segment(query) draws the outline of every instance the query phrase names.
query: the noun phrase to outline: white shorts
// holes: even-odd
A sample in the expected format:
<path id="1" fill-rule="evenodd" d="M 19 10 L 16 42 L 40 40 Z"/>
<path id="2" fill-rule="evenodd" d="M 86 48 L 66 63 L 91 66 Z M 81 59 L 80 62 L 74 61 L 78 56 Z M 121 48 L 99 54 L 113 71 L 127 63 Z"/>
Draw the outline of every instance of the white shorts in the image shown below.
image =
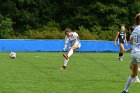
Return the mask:
<path id="1" fill-rule="evenodd" d="M 132 53 L 131 55 L 131 59 L 130 63 L 135 64 L 139 64 L 140 62 L 140 52 L 135 52 L 137 53 Z"/>
<path id="2" fill-rule="evenodd" d="M 78 46 L 79 49 L 81 47 L 81 43 L 77 42 L 75 44 L 70 47 L 71 48 L 73 46 Z"/>
<path id="3" fill-rule="evenodd" d="M 81 43 L 77 42 L 79 43 L 75 43 L 74 45 L 78 46 L 79 49 L 81 47 Z"/>

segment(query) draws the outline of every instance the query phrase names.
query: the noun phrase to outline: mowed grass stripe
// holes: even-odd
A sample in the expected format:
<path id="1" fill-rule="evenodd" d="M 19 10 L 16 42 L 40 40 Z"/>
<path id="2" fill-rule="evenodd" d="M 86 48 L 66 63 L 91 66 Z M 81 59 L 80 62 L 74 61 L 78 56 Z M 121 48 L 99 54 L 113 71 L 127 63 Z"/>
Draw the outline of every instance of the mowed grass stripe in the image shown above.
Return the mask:
<path id="1" fill-rule="evenodd" d="M 63 64 L 63 55 L 62 57 L 63 52 L 18 52 L 17 54 L 17 58 L 15 59 L 10 59 L 8 55 L 10 54 L 8 53 L 0 53 L 0 93 L 110 93 L 108 92 L 115 93 L 120 93 L 123 89 L 128 76 L 130 73 L 129 67 L 130 53 L 125 53 L 124 56 L 124 60 L 123 62 L 119 62 L 117 58 L 118 58 L 118 53 L 74 53 L 70 59 L 67 70 L 63 72 L 62 73 L 59 69 Z M 132 93 L 139 93 L 139 84 L 132 84 L 130 91 Z"/>

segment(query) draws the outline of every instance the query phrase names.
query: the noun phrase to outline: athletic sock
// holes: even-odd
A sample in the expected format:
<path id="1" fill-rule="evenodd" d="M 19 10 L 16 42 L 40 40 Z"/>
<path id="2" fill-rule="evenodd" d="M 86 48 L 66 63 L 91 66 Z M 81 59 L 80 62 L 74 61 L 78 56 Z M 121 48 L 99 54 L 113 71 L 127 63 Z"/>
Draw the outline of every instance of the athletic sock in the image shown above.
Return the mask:
<path id="1" fill-rule="evenodd" d="M 123 53 L 121 53 L 121 56 L 123 56 Z"/>
<path id="2" fill-rule="evenodd" d="M 64 66 L 67 66 L 67 64 L 69 60 L 70 59 L 66 60 L 64 57 Z"/>
<path id="3" fill-rule="evenodd" d="M 119 53 L 119 59 L 121 57 L 121 53 Z"/>
<path id="4" fill-rule="evenodd" d="M 119 53 L 119 58 L 122 58 L 123 54 L 124 53 Z"/>
<path id="5" fill-rule="evenodd" d="M 73 49 L 70 49 L 68 53 L 68 57 L 70 57 L 73 53 Z"/>
<path id="6" fill-rule="evenodd" d="M 126 83 L 124 90 L 127 92 L 128 92 L 128 89 L 130 85 L 133 81 L 133 78 L 130 76 L 129 76 Z"/>

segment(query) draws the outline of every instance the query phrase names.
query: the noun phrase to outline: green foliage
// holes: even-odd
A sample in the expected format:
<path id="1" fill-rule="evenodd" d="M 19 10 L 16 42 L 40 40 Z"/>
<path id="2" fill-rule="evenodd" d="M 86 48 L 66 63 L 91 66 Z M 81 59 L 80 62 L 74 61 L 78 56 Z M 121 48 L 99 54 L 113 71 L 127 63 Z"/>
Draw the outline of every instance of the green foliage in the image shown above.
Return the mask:
<path id="1" fill-rule="evenodd" d="M 47 26 L 44 26 L 42 29 L 38 30 L 31 30 L 27 31 L 24 35 L 28 37 L 26 38 L 37 39 L 60 39 L 64 38 L 64 33 L 60 31 L 60 27 L 59 24 L 55 23 L 56 22 L 52 20 L 53 21 L 49 21 L 47 24 Z"/>
<path id="2" fill-rule="evenodd" d="M 2 16 L 0 16 L 0 38 L 2 39 L 6 38 L 10 38 L 13 33 L 13 28 L 12 27 L 13 23 L 10 18 L 5 18 Z"/>
<path id="3" fill-rule="evenodd" d="M 60 39 L 64 38 L 64 33 L 63 33 L 59 31 L 53 30 L 53 32 L 51 28 L 51 30 L 48 30 L 44 29 L 44 30 L 40 32 L 41 31 L 35 30 L 31 30 L 27 31 L 24 35 L 27 37 L 25 38 L 36 39 Z"/>
<path id="4" fill-rule="evenodd" d="M 82 39 L 102 39 L 111 40 L 111 36 L 107 36 L 111 34 L 117 29 L 113 27 L 117 27 L 121 25 L 119 24 L 124 24 L 127 26 L 131 26 L 135 24 L 134 22 L 134 18 L 136 14 L 140 11 L 140 1 L 138 0 L 106 0 L 76 0 L 0 0 L 0 15 L 1 15 L 6 19 L 1 19 L 6 21 L 8 17 L 11 21 L 11 25 L 8 26 L 15 31 L 14 35 L 9 35 L 11 36 L 5 35 L 6 36 L 0 38 L 29 38 L 28 36 L 24 36 L 26 32 L 26 34 L 32 33 L 35 36 L 30 36 L 33 38 L 51 38 L 55 39 L 58 38 L 62 38 L 63 35 L 61 35 L 63 28 L 64 30 L 67 26 L 75 30 L 79 30 Z M 52 33 L 59 36 L 55 36 L 51 35 Z M 86 33 L 87 36 L 81 34 Z M 80 28 L 83 26 L 85 28 Z M 111 30 L 110 27 L 114 29 Z M 42 33 L 47 35 L 42 35 Z M 40 35 L 35 35 L 38 34 Z"/>
<path id="5" fill-rule="evenodd" d="M 81 27 L 80 25 L 79 30 L 75 31 L 79 34 L 79 38 L 83 40 L 90 40 L 88 39 L 93 40 L 95 39 L 94 35 L 90 33 L 90 31 L 82 26 Z"/>

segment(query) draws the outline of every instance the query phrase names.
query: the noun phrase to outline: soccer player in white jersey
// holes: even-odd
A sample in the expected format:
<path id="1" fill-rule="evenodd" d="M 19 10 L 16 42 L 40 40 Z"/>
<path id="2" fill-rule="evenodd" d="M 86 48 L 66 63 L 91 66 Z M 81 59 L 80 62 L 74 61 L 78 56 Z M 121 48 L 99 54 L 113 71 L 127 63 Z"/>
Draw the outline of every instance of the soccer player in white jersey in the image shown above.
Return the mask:
<path id="1" fill-rule="evenodd" d="M 132 26 L 130 27 L 129 28 L 129 32 L 131 36 L 133 30 L 134 30 L 136 26 Z M 140 83 L 140 79 L 139 79 L 138 75 L 137 75 L 134 80 L 135 83 Z M 131 64 L 130 62 L 130 68 L 132 71 L 133 66 L 132 62 Z M 130 48 L 124 51 L 128 52 L 126 51 L 131 51 L 132 49 L 132 47 Z M 139 73 L 140 72 L 140 68 L 138 68 Z"/>
<path id="2" fill-rule="evenodd" d="M 66 69 L 67 64 L 69 60 L 69 58 L 73 53 L 73 51 L 78 49 L 82 46 L 81 45 L 79 41 L 79 37 L 77 33 L 76 32 L 72 32 L 71 29 L 67 28 L 65 30 L 65 36 L 66 34 L 65 38 L 65 42 L 63 50 L 65 51 L 65 50 L 67 46 L 68 42 L 70 42 L 70 47 L 67 54 L 63 54 L 64 60 L 64 64 L 61 69 L 62 70 Z"/>
<path id="3" fill-rule="evenodd" d="M 133 31 L 130 37 L 130 43 L 132 44 L 131 59 L 131 64 L 133 65 L 132 69 L 132 73 L 131 76 L 129 76 L 126 82 L 126 84 L 123 92 L 121 93 L 128 93 L 128 89 L 132 82 L 133 82 L 133 78 L 135 78 L 138 74 L 138 63 L 140 63 L 140 13 L 138 14 L 137 14 L 135 18 L 136 24 L 137 25 Z"/>

